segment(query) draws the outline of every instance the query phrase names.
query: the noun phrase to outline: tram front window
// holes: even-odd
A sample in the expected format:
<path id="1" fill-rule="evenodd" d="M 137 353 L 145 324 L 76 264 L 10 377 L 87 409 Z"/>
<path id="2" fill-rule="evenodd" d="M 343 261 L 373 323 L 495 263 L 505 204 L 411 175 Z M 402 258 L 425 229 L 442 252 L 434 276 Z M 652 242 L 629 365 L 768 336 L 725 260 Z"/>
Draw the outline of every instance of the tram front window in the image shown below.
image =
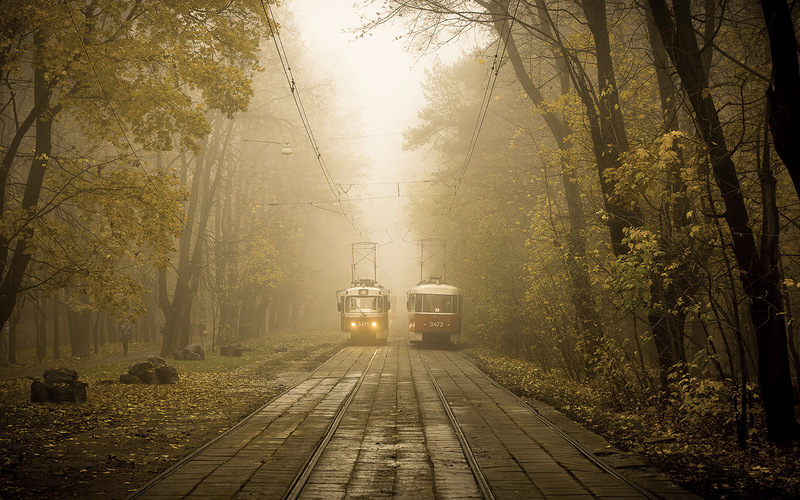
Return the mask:
<path id="1" fill-rule="evenodd" d="M 454 305 L 454 296 L 446 295 L 439 295 L 417 294 L 415 298 L 415 309 L 417 312 L 440 313 L 453 313 L 457 312 Z"/>
<path id="2" fill-rule="evenodd" d="M 353 296 L 348 298 L 346 312 L 355 313 L 380 312 L 382 304 L 382 297 L 368 296 Z"/>

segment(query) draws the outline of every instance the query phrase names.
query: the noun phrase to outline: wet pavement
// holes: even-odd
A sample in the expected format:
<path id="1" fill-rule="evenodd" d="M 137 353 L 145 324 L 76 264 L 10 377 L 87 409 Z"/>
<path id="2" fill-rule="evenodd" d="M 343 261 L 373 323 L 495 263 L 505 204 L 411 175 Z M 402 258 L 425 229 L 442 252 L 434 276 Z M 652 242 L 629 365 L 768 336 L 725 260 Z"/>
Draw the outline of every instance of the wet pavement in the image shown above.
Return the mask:
<path id="1" fill-rule="evenodd" d="M 527 405 L 494 383 L 456 351 L 410 347 L 399 334 L 383 346 L 348 346 L 321 366 L 312 375 L 136 492 L 132 497 L 157 499 L 198 498 L 444 498 L 695 498 L 640 462 L 612 450 L 605 441 L 541 404 Z M 606 460 L 636 472 L 635 482 L 616 469 L 598 466 L 599 461 L 585 450 L 602 450 Z M 547 414 L 553 421 L 541 420 L 540 414 Z"/>

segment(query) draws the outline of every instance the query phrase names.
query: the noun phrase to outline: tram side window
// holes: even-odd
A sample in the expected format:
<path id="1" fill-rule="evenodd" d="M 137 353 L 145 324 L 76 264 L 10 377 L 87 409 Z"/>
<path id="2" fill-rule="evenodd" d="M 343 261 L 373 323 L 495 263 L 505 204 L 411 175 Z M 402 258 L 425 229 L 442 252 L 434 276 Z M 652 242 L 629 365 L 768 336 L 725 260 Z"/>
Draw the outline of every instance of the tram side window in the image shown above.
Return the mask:
<path id="1" fill-rule="evenodd" d="M 418 294 L 416 296 L 415 310 L 418 312 L 441 313 L 457 313 L 457 303 L 454 296 L 446 295 Z"/>
<path id="2" fill-rule="evenodd" d="M 370 296 L 352 296 L 348 298 L 346 312 L 356 313 L 363 312 L 381 312 L 382 304 L 382 297 Z"/>

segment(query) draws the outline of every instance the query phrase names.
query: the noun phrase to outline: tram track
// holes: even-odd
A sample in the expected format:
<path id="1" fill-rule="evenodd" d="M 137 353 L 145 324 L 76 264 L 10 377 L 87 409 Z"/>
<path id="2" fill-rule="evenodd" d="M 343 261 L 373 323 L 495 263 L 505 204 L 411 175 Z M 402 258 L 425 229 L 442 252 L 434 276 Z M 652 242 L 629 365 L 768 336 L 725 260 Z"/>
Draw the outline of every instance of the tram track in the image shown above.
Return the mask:
<path id="1" fill-rule="evenodd" d="M 496 500 L 491 487 L 485 476 L 459 423 L 449 404 L 443 391 L 433 374 L 428 363 L 423 356 L 419 356 L 430 380 L 438 396 L 444 410 L 450 421 L 468 464 L 484 500 Z"/>
<path id="2" fill-rule="evenodd" d="M 331 450 L 319 450 L 320 460 L 305 471 L 308 487 L 298 490 L 295 498 L 365 498 L 390 495 L 399 498 L 413 498 L 470 499 L 491 498 L 481 494 L 454 433 L 445 431 L 453 427 L 434 388 L 434 381 L 410 355 L 406 342 L 389 342 L 381 357 L 382 367 L 373 368 L 369 381 L 353 393 L 354 404 L 343 412 L 345 421 L 332 435 Z"/>
<path id="3" fill-rule="evenodd" d="M 347 346 L 302 381 L 144 486 L 129 498 L 256 498 L 311 499 L 384 497 L 433 499 L 582 498 L 688 498 L 684 496 L 655 495 L 617 471 L 523 400 L 503 388 L 457 352 L 409 347 L 402 338 L 379 347 Z"/>
<path id="4" fill-rule="evenodd" d="M 316 465 L 322 455 L 336 432 L 350 404 L 360 388 L 372 365 L 376 355 L 379 353 L 376 348 L 367 365 L 361 374 L 358 380 L 337 410 L 330 424 L 313 452 L 304 465 L 302 469 L 298 474 L 287 492 L 283 497 L 284 500 L 296 500 L 300 495 Z"/>
<path id="5" fill-rule="evenodd" d="M 535 408 L 526 401 L 501 385 L 472 363 L 459 355 L 459 362 L 467 363 L 488 383 L 506 394 L 517 402 L 540 421 L 561 437 L 593 464 L 606 473 L 635 490 L 645 498 L 652 500 L 657 500 L 663 498 L 659 495 L 654 494 L 642 486 L 625 475 L 620 473 L 614 468 L 601 459 L 585 446 L 549 419 L 544 416 Z M 449 353 L 442 351 L 443 355 L 451 361 L 455 363 Z"/>
<path id="6" fill-rule="evenodd" d="M 269 401 L 257 409 L 253 411 L 235 424 L 184 457 L 134 492 L 125 498 L 128 500 L 132 500 L 145 497 L 150 490 L 165 478 L 186 464 L 200 455 L 207 449 L 216 443 L 225 439 L 253 418 L 273 402 Z M 302 381 L 287 389 L 275 398 L 276 400 L 285 396 L 302 384 Z M 321 369 L 318 367 L 306 378 L 312 378 Z M 342 349 L 334 356 L 341 354 Z"/>
<path id="7" fill-rule="evenodd" d="M 342 387 L 358 373 L 357 379 L 337 405 L 336 414 L 344 414 L 343 407 L 350 403 L 379 350 L 374 350 L 366 363 L 361 361 L 366 348 L 345 347 L 315 370 L 305 379 L 253 412 L 219 435 L 182 459 L 126 498 L 161 498 L 254 497 L 280 498 L 293 489 L 297 490 L 298 479 L 309 466 L 315 454 L 298 452 L 304 448 L 302 438 L 297 444 L 289 445 L 290 439 L 307 422 L 311 422 L 301 434 L 314 434 L 316 425 L 321 419 L 327 420 L 329 401 L 338 399 Z M 295 456 L 304 456 L 305 464 L 290 482 L 296 486 L 289 488 L 289 480 L 283 485 L 284 467 L 296 462 Z M 318 450 L 326 435 L 333 434 L 331 423 L 313 448 Z M 259 473 L 271 477 L 265 484 Z M 277 463 L 279 468 L 265 467 L 271 463 Z M 287 437 L 275 441 L 274 435 Z"/>

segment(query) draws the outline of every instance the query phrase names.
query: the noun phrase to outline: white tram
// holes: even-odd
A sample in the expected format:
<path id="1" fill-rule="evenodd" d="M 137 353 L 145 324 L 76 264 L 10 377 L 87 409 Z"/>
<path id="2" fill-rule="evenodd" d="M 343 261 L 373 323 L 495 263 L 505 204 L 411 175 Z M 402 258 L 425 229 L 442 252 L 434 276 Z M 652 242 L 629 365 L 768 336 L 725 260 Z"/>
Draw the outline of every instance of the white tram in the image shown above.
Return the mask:
<path id="1" fill-rule="evenodd" d="M 407 292 L 407 307 L 409 315 L 409 323 L 408 338 L 410 343 L 426 341 L 439 342 L 448 342 L 454 345 L 460 343 L 461 329 L 461 311 L 462 293 L 459 288 L 437 281 L 432 282 L 421 282 Z"/>
<path id="2" fill-rule="evenodd" d="M 388 338 L 389 322 L 389 311 L 391 307 L 391 295 L 389 290 L 371 280 L 360 280 L 354 282 L 352 287 L 337 291 L 337 307 L 340 312 L 341 322 L 341 330 L 345 341 L 352 343 L 356 341 L 384 341 Z"/>

